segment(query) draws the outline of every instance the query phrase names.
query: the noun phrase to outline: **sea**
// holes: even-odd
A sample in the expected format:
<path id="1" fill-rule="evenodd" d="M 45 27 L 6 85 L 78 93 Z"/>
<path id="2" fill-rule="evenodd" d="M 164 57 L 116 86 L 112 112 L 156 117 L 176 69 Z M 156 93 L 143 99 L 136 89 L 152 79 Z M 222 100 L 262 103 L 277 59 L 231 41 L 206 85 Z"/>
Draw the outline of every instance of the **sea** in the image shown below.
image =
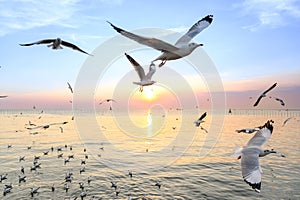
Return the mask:
<path id="1" fill-rule="evenodd" d="M 81 111 L 47 110 L 31 109 L 33 110 L 0 110 L 0 175 L 7 178 L 0 181 L 0 190 L 4 191 L 5 185 L 12 183 L 12 190 L 5 195 L 1 193 L 0 200 L 49 199 L 57 200 L 66 199 L 160 199 L 165 200 L 238 199 L 300 199 L 300 110 L 232 110 L 232 113 L 224 112 L 209 112 L 200 127 L 195 127 L 194 122 L 205 111 L 172 109 L 162 112 L 153 110 L 130 112 L 113 110 Z M 286 157 L 282 157 L 272 154 L 259 159 L 262 170 L 262 184 L 260 193 L 256 192 L 242 179 L 240 161 L 231 156 L 236 146 L 244 146 L 254 134 L 237 133 L 236 129 L 260 127 L 271 119 L 275 122 L 272 136 L 261 148 L 266 149 L 275 149 Z M 34 165 L 34 160 L 41 165 L 34 170 L 30 170 Z M 19 182 L 19 176 L 26 176 L 26 182 Z M 71 173 L 71 183 L 65 180 L 66 175 Z M 39 188 L 36 194 L 31 195 L 31 188 Z M 64 189 L 66 183 L 69 188 L 68 192 Z M 79 183 L 83 183 L 84 188 L 80 188 Z M 24 174 L 20 171 L 23 165 Z M 112 187 L 112 181 L 117 187 Z M 19 159 L 24 156 L 24 160 Z"/>

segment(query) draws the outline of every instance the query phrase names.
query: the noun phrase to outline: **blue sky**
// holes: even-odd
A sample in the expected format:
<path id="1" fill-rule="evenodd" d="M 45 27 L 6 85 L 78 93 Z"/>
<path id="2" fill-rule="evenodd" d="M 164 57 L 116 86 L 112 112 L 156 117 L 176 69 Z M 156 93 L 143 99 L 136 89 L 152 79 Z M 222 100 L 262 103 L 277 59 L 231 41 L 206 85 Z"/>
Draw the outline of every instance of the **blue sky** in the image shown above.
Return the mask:
<path id="1" fill-rule="evenodd" d="M 76 44 L 87 52 L 91 52 L 105 41 L 118 34 L 106 23 L 106 19 L 127 30 L 132 30 L 144 28 L 158 28 L 174 30 L 183 34 L 195 22 L 208 14 L 214 14 L 214 21 L 209 27 L 196 37 L 193 41 L 204 43 L 203 48 L 213 61 L 220 74 L 230 102 L 231 93 L 256 90 L 260 92 L 277 81 L 280 86 L 278 90 L 290 98 L 290 106 L 299 108 L 300 96 L 300 59 L 299 55 L 300 49 L 300 2 L 291 0 L 265 0 L 213 1 L 209 0 L 197 1 L 173 1 L 104 0 L 81 1 L 77 0 L 54 1 L 50 0 L 14 0 L 8 1 L 0 0 L 0 40 L 1 44 L 0 81 L 0 95 L 9 95 L 9 98 L 1 100 L 1 108 L 10 108 L 22 102 L 33 101 L 27 104 L 35 103 L 33 99 L 44 101 L 44 106 L 53 106 L 62 100 L 68 100 L 72 98 L 67 89 L 66 82 L 75 83 L 79 70 L 88 56 L 66 48 L 62 50 L 54 51 L 43 45 L 28 47 L 20 47 L 19 43 L 33 42 L 41 39 L 59 37 L 65 40 Z M 57 96 L 57 101 L 45 101 L 53 96 Z M 159 55 L 157 51 L 153 50 L 154 55 Z"/>

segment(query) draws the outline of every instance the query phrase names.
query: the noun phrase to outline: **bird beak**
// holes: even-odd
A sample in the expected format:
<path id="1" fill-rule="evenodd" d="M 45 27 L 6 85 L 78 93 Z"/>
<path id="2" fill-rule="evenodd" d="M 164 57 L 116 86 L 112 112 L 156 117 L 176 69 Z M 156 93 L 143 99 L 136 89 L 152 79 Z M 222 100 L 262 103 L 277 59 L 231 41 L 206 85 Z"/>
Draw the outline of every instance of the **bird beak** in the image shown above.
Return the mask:
<path id="1" fill-rule="evenodd" d="M 203 46 L 203 44 L 198 44 L 197 47 Z"/>

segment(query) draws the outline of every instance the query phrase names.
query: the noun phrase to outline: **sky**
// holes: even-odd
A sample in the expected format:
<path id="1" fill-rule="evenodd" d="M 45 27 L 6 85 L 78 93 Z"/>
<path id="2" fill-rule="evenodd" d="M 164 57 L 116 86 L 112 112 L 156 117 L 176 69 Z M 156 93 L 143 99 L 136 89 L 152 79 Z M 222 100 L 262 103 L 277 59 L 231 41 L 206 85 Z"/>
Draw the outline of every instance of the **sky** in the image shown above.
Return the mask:
<path id="1" fill-rule="evenodd" d="M 204 0 L 198 1 L 188 0 L 183 2 L 168 0 L 164 1 L 154 0 L 145 1 L 133 0 L 63 0 L 59 1 L 45 0 L 0 0 L 0 41 L 1 45 L 0 66 L 0 95 L 9 95 L 4 99 L 0 99 L 0 109 L 30 109 L 33 105 L 46 109 L 71 109 L 72 105 L 69 101 L 73 98 L 67 87 L 67 82 L 74 86 L 82 68 L 89 56 L 67 48 L 59 50 L 52 50 L 44 45 L 37 45 L 29 47 L 22 47 L 18 44 L 59 37 L 78 46 L 85 51 L 93 54 L 97 48 L 107 41 L 118 35 L 106 21 L 110 21 L 121 28 L 132 31 L 150 28 L 155 28 L 173 31 L 183 34 L 198 20 L 209 14 L 214 14 L 214 19 L 211 25 L 192 40 L 204 44 L 202 48 L 212 61 L 221 79 L 226 95 L 226 107 L 231 108 L 251 108 L 257 96 L 275 82 L 279 83 L 271 94 L 285 100 L 287 105 L 283 108 L 300 109 L 300 41 L 299 37 L 300 27 L 300 1 L 292 0 L 248 0 L 232 1 Z M 132 75 L 127 80 L 131 91 L 138 91 L 138 86 L 131 84 L 138 79 L 129 63 L 121 55 L 114 64 L 125 70 L 123 76 L 117 68 L 103 76 L 106 81 L 97 87 L 102 91 L 95 91 L 95 101 L 111 97 L 111 90 L 115 90 L 112 83 L 131 71 Z M 196 85 L 197 79 L 193 80 L 193 72 L 183 66 L 182 60 L 168 61 L 168 67 L 178 70 L 190 84 Z M 131 53 L 135 58 L 144 64 L 148 63 L 161 53 L 155 50 L 147 49 L 142 53 Z M 196 94 L 205 104 L 210 92 L 207 88 L 192 86 Z M 258 108 L 283 109 L 276 101 L 265 100 Z M 154 76 L 158 86 L 167 70 L 161 67 Z M 157 101 L 167 98 L 158 92 L 154 96 Z M 164 91 L 158 87 L 152 86 L 157 91 Z M 165 79 L 176 80 L 170 76 Z M 206 77 L 202 77 L 204 86 Z M 154 36 L 143 33 L 148 37 Z M 148 102 L 151 98 L 145 98 Z"/>

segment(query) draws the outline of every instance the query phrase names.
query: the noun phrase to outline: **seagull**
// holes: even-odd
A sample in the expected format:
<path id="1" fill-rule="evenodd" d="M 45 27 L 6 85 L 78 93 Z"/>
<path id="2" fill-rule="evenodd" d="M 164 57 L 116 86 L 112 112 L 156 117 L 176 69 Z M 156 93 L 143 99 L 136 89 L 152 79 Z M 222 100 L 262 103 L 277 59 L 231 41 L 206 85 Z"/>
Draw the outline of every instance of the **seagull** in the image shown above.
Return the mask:
<path id="1" fill-rule="evenodd" d="M 0 98 L 5 98 L 9 96 L 6 95 L 1 95 Z"/>
<path id="2" fill-rule="evenodd" d="M 131 179 L 133 176 L 133 175 L 132 171 L 128 171 L 128 175 L 130 176 Z"/>
<path id="3" fill-rule="evenodd" d="M 13 187 L 6 187 L 5 189 L 4 187 L 3 196 L 6 196 L 7 193 L 11 193 L 10 192 L 12 188 Z"/>
<path id="4" fill-rule="evenodd" d="M 153 186 L 157 186 L 160 190 L 161 186 L 161 183 L 158 181 L 155 182 L 157 183 Z"/>
<path id="5" fill-rule="evenodd" d="M 49 126 L 58 125 L 63 125 L 69 123 L 65 121 L 66 122 L 58 122 L 44 125 L 32 127 L 26 127 L 26 129 L 30 130 L 42 128 L 43 129 L 47 129 L 51 127 Z"/>
<path id="6" fill-rule="evenodd" d="M 239 160 L 241 157 L 241 164 L 242 174 L 244 181 L 250 185 L 256 192 L 260 192 L 261 190 L 261 175 L 262 171 L 259 162 L 259 157 L 262 157 L 268 155 L 272 153 L 278 153 L 272 149 L 273 150 L 262 150 L 261 147 L 270 137 L 273 131 L 273 120 L 270 120 L 266 122 L 264 126 L 261 126 L 259 131 L 252 137 L 244 147 L 240 147 L 236 148 L 233 157 L 237 157 Z"/>
<path id="7" fill-rule="evenodd" d="M 26 182 L 26 176 L 20 176 L 19 174 L 19 183 L 24 182 Z"/>
<path id="8" fill-rule="evenodd" d="M 4 174 L 6 175 L 0 175 L 0 182 L 4 181 L 3 180 L 7 179 L 7 175 L 9 174 Z"/>
<path id="9" fill-rule="evenodd" d="M 285 104 L 283 100 L 276 97 L 274 97 L 276 101 L 281 102 L 279 103 L 283 106 L 285 106 Z"/>
<path id="10" fill-rule="evenodd" d="M 137 42 L 144 45 L 148 46 L 157 50 L 162 51 L 162 54 L 151 62 L 152 63 L 156 61 L 161 60 L 159 67 L 163 66 L 167 60 L 173 60 L 181 58 L 186 56 L 190 54 L 198 47 L 204 44 L 189 43 L 192 39 L 211 24 L 213 20 L 213 15 L 208 15 L 194 24 L 182 37 L 178 39 L 175 45 L 170 44 L 161 40 L 154 38 L 149 38 L 137 35 L 117 27 L 108 21 L 107 21 L 116 31 L 124 36 Z"/>
<path id="11" fill-rule="evenodd" d="M 200 126 L 201 130 L 202 130 L 206 133 L 208 133 L 208 132 L 204 127 Z"/>
<path id="12" fill-rule="evenodd" d="M 61 45 L 74 49 L 72 50 L 77 50 L 88 55 L 92 56 L 92 55 L 84 51 L 75 45 L 71 43 L 65 41 L 59 38 L 55 38 L 57 39 L 46 39 L 31 43 L 24 44 L 20 44 L 20 46 L 27 46 L 43 44 L 50 44 L 46 46 L 56 50 L 58 49 L 62 49 Z"/>
<path id="13" fill-rule="evenodd" d="M 274 88 L 277 84 L 278 83 L 274 83 L 272 86 L 261 94 L 253 106 L 254 106 L 254 107 L 258 105 L 260 101 L 263 97 L 266 97 L 266 93 L 267 93 Z"/>
<path id="14" fill-rule="evenodd" d="M 31 196 L 33 197 L 34 194 L 37 193 L 40 187 L 36 187 L 38 188 L 31 188 Z"/>
<path id="15" fill-rule="evenodd" d="M 202 114 L 198 120 L 194 122 L 197 127 L 199 127 L 202 122 L 205 122 L 202 120 L 206 117 L 207 113 L 206 112 Z"/>
<path id="16" fill-rule="evenodd" d="M 149 71 L 145 76 L 145 72 L 141 65 L 135 61 L 132 57 L 125 53 L 125 54 L 127 58 L 130 62 L 134 68 L 136 72 L 137 72 L 140 79 L 140 82 L 133 82 L 134 84 L 139 85 L 140 85 L 140 92 L 144 91 L 143 90 L 143 86 L 148 86 L 153 84 L 157 82 L 151 80 L 151 79 L 153 75 L 156 71 L 156 68 L 154 64 L 151 64 L 149 67 Z"/>
<path id="17" fill-rule="evenodd" d="M 100 105 L 105 102 L 115 102 L 115 103 L 117 102 L 113 99 L 106 99 L 102 100 L 99 104 Z"/>
<path id="18" fill-rule="evenodd" d="M 282 126 L 286 126 L 285 125 L 288 121 L 292 119 L 292 117 L 287 118 L 285 121 L 284 121 Z"/>
<path id="19" fill-rule="evenodd" d="M 73 90 L 69 82 L 67 82 L 68 87 L 71 92 L 72 94 L 73 92 Z"/>
<path id="20" fill-rule="evenodd" d="M 246 133 L 250 134 L 256 131 L 259 131 L 261 129 L 257 128 L 246 128 L 242 129 L 236 130 L 237 133 L 242 133 L 240 132 L 245 133 Z"/>
<path id="21" fill-rule="evenodd" d="M 112 185 L 110 186 L 116 189 L 115 190 L 117 189 L 117 185 L 116 182 L 111 182 Z"/>

